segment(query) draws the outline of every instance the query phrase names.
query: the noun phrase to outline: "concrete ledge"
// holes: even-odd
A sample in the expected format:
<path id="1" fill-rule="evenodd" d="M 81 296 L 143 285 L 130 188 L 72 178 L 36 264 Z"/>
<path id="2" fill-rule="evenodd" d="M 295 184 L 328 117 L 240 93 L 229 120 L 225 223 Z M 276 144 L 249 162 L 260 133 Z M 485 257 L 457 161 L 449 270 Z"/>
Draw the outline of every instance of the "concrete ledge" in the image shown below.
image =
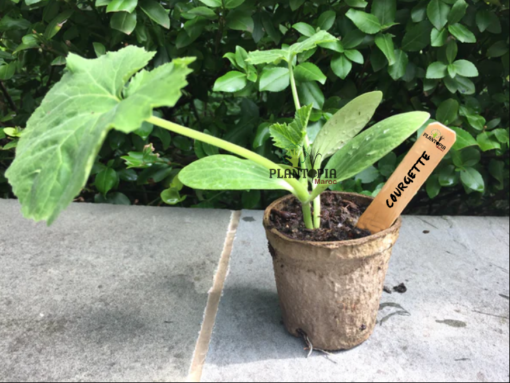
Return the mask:
<path id="1" fill-rule="evenodd" d="M 146 207 L 130 207 L 89 204 L 73 204 L 50 228 L 22 218 L 16 201 L 0 200 L 0 341 L 0 381 L 180 381 L 187 377 L 210 289 L 223 247 L 231 215 L 231 211 Z"/>
<path id="2" fill-rule="evenodd" d="M 355 349 L 330 355 L 315 354 L 307 360 L 303 342 L 288 335 L 282 326 L 271 261 L 262 225 L 262 211 L 243 211 L 231 259 L 231 269 L 227 278 L 203 375 L 203 381 L 474 381 L 508 381 L 509 373 L 508 280 L 509 258 L 508 238 L 509 222 L 507 218 L 429 217 L 405 217 L 400 237 L 394 250 L 386 281 L 387 285 L 394 286 L 403 282 L 409 287 L 406 293 L 383 294 L 376 331 L 369 340 Z"/>

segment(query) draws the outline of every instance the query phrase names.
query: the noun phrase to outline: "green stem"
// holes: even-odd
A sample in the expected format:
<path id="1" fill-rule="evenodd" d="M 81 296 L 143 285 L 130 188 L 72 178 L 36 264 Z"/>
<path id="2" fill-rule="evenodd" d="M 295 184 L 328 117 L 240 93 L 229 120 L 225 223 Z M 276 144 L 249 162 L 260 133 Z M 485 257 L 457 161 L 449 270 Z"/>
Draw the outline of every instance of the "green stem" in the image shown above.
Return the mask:
<path id="1" fill-rule="evenodd" d="M 313 220 L 314 228 L 319 229 L 321 226 L 321 219 L 320 215 L 321 211 L 321 199 L 320 195 L 314 199 L 313 202 L 313 208 L 314 206 L 313 215 Z"/>
<path id="2" fill-rule="evenodd" d="M 153 116 L 145 120 L 148 122 L 187 137 L 204 142 L 225 150 L 229 151 L 247 159 L 251 160 L 268 169 L 283 170 L 280 166 L 260 155 L 237 145 L 210 135 L 199 132 L 189 128 L 184 127 L 169 121 Z M 291 186 L 293 194 L 302 202 L 309 200 L 309 192 L 297 179 L 289 178 L 284 180 Z"/>
<path id="3" fill-rule="evenodd" d="M 321 211 L 321 200 L 320 193 L 318 196 L 313 199 L 314 213 L 313 212 L 314 218 L 314 227 L 318 230 L 321 226 L 321 221 L 320 217 Z M 321 161 L 317 160 L 314 167 L 314 170 L 318 172 L 321 166 Z M 312 182 L 312 193 L 319 185 L 314 183 L 316 182 L 314 181 L 319 179 L 318 177 L 314 177 L 314 179 Z"/>
<path id="4" fill-rule="evenodd" d="M 295 80 L 294 75 L 292 61 L 293 63 L 293 58 L 291 58 L 288 63 L 290 79 L 292 93 L 296 110 L 298 110 L 301 108 L 299 99 Z"/>
<path id="5" fill-rule="evenodd" d="M 313 229 L 314 227 L 313 223 L 311 210 L 310 203 L 308 202 L 304 203 L 302 203 L 302 209 L 304 222 L 307 229 Z"/>
<path id="6" fill-rule="evenodd" d="M 297 88 L 294 76 L 293 65 L 293 57 L 291 57 L 288 63 L 289 73 L 292 93 L 296 111 L 300 109 L 301 107 L 297 90 Z M 311 215 L 311 210 L 310 203 L 301 201 L 302 207 L 303 216 L 305 224 L 308 229 L 312 229 L 315 227 L 314 222 Z M 307 170 L 306 158 L 304 154 L 306 150 L 309 150 L 309 142 L 308 137 L 306 134 L 304 145 L 305 143 L 305 148 L 302 152 L 300 158 L 301 162 Z M 308 178 L 304 177 L 301 184 L 308 190 Z"/>

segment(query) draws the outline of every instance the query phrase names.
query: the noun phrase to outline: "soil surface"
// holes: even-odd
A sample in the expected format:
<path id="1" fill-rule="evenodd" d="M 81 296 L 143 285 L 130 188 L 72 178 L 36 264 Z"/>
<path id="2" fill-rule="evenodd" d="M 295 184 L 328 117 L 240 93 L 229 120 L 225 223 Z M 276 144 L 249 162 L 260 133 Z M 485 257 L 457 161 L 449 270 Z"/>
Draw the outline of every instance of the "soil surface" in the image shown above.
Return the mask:
<path id="1" fill-rule="evenodd" d="M 341 195 L 330 193 L 325 193 L 321 195 L 321 228 L 313 230 L 307 229 L 304 224 L 302 211 L 300 202 L 296 198 L 292 198 L 287 201 L 286 205 L 282 206 L 281 210 L 273 209 L 270 216 L 270 221 L 279 232 L 292 239 L 320 242 L 348 240 L 362 238 L 371 235 L 369 231 L 356 228 L 355 226 L 359 218 L 367 208 L 364 206 L 359 206 L 353 202 L 343 199 Z"/>

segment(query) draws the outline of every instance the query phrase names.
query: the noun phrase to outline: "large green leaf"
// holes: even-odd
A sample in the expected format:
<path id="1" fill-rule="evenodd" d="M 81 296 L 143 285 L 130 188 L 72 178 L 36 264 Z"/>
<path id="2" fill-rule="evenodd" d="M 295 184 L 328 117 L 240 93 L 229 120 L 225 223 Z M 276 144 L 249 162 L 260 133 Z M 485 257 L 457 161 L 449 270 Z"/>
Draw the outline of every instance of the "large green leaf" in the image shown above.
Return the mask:
<path id="1" fill-rule="evenodd" d="M 387 25 L 391 25 L 395 20 L 396 14 L 397 4 L 396 0 L 377 0 L 373 1 L 371 13 L 375 15 L 383 26 Z"/>
<path id="2" fill-rule="evenodd" d="M 130 13 L 132 13 L 136 8 L 138 4 L 138 0 L 112 0 L 108 5 L 106 9 L 106 12 L 117 12 L 124 11 Z"/>
<path id="3" fill-rule="evenodd" d="M 454 99 L 448 99 L 440 104 L 437 110 L 436 116 L 437 120 L 444 124 L 448 125 L 454 122 L 458 118 L 459 106 L 459 102 Z"/>
<path id="4" fill-rule="evenodd" d="M 271 68 L 269 67 L 265 67 L 262 72 L 260 78 L 259 86 L 259 90 L 262 91 L 278 92 L 282 91 L 288 87 L 290 83 L 289 70 L 288 68 L 276 67 Z"/>
<path id="5" fill-rule="evenodd" d="M 430 21 L 436 29 L 440 30 L 447 24 L 448 20 L 448 16 L 450 12 L 450 7 L 441 0 L 431 0 L 428 5 L 427 10 L 427 15 Z"/>
<path id="6" fill-rule="evenodd" d="M 236 92 L 242 89 L 246 86 L 247 82 L 246 74 L 236 71 L 231 71 L 216 80 L 213 87 L 213 91 L 218 92 L 216 91 L 231 92 Z"/>
<path id="7" fill-rule="evenodd" d="M 468 188 L 475 191 L 480 192 L 484 192 L 485 184 L 484 180 L 482 176 L 475 168 L 470 167 L 461 171 L 461 175 L 460 175 L 462 183 Z"/>
<path id="8" fill-rule="evenodd" d="M 425 20 L 409 28 L 403 39 L 402 44 L 402 50 L 410 52 L 416 52 L 421 50 L 425 48 L 431 41 L 431 35 L 432 27 L 428 21 Z"/>
<path id="9" fill-rule="evenodd" d="M 450 129 L 454 130 L 457 138 L 455 143 L 452 149 L 456 150 L 460 150 L 471 146 L 478 146 L 478 143 L 472 135 L 468 132 L 460 128 L 456 127 L 450 127 Z"/>
<path id="10" fill-rule="evenodd" d="M 378 91 L 364 94 L 353 100 L 341 109 L 327 121 L 316 137 L 313 146 L 314 153 L 321 155 L 320 159 L 323 160 L 332 155 L 360 132 L 372 118 L 383 97 L 383 93 Z"/>
<path id="11" fill-rule="evenodd" d="M 396 61 L 394 44 L 392 36 L 388 34 L 380 34 L 375 37 L 375 42 L 377 46 L 384 54 L 388 60 L 390 66 L 394 65 Z"/>
<path id="12" fill-rule="evenodd" d="M 312 81 L 317 81 L 323 84 L 325 83 L 327 78 L 319 68 L 314 63 L 306 62 L 301 64 L 296 67 L 294 72 L 296 80 L 303 82 Z"/>
<path id="13" fill-rule="evenodd" d="M 370 34 L 375 34 L 381 31 L 382 26 L 380 21 L 375 15 L 369 14 L 365 12 L 356 10 L 351 8 L 346 14 L 346 15 L 356 26 L 360 30 L 365 33 Z"/>
<path id="14" fill-rule="evenodd" d="M 140 7 L 145 14 L 154 21 L 168 30 L 170 27 L 170 20 L 169 16 L 167 12 L 159 2 L 154 0 L 140 0 L 139 3 Z"/>
<path id="15" fill-rule="evenodd" d="M 213 155 L 201 159 L 192 163 L 184 168 L 179 174 L 179 180 L 186 186 L 197 189 L 214 190 L 273 190 L 280 189 L 291 190 L 289 184 L 283 179 L 279 179 L 275 175 L 271 178 L 270 170 L 252 161 L 240 159 L 231 155 Z"/>
<path id="16" fill-rule="evenodd" d="M 112 17 L 110 21 L 110 27 L 117 30 L 129 35 L 133 32 L 137 24 L 136 12 L 131 13 L 120 11 L 122 12 L 116 12 Z"/>
<path id="17" fill-rule="evenodd" d="M 465 26 L 461 24 L 453 24 L 455 25 L 450 25 L 448 28 L 451 34 L 457 38 L 460 42 L 465 43 L 476 43 L 476 36 Z"/>
<path id="18" fill-rule="evenodd" d="M 453 6 L 448 16 L 448 21 L 450 24 L 454 24 L 458 23 L 463 19 L 466 14 L 468 7 L 468 3 L 464 0 L 457 0 Z"/>
<path id="19" fill-rule="evenodd" d="M 396 81 L 401 78 L 405 75 L 409 63 L 409 59 L 408 54 L 401 50 L 395 50 L 395 60 L 396 58 L 395 64 L 388 68 L 388 72 L 392 78 Z"/>
<path id="20" fill-rule="evenodd" d="M 139 129 L 144 120 L 152 116 L 153 107 L 173 106 L 181 96 L 180 90 L 187 84 L 186 76 L 190 71 L 187 66 L 193 59 L 181 59 L 162 65 L 150 72 L 142 71 L 132 78 L 128 86 L 124 87 L 131 76 L 145 66 L 155 54 L 133 46 L 129 46 L 117 52 L 111 52 L 96 59 L 85 59 L 71 53 L 67 58 L 67 70 L 61 80 L 51 89 L 28 121 L 18 146 L 15 160 L 5 174 L 22 205 L 22 211 L 24 215 L 37 221 L 46 219 L 50 224 L 81 190 L 87 180 L 95 158 L 109 130 L 113 128 L 126 133 Z"/>
<path id="21" fill-rule="evenodd" d="M 320 31 L 303 41 L 298 43 L 293 44 L 288 50 L 294 54 L 297 54 L 316 48 L 318 44 L 338 41 L 336 37 L 325 31 Z"/>
<path id="22" fill-rule="evenodd" d="M 262 64 L 277 63 L 283 60 L 289 61 L 289 52 L 281 49 L 273 49 L 275 50 L 261 51 L 254 51 L 249 53 L 247 60 L 252 64 L 257 65 Z"/>
<path id="23" fill-rule="evenodd" d="M 389 153 L 411 135 L 429 119 L 430 115 L 424 112 L 411 112 L 391 117 L 375 125 L 357 136 L 345 145 L 331 158 L 326 167 L 329 170 L 336 169 L 337 181 L 342 181 L 359 173 L 369 166 L 373 164 Z M 319 188 L 325 189 L 328 185 L 320 185 Z"/>

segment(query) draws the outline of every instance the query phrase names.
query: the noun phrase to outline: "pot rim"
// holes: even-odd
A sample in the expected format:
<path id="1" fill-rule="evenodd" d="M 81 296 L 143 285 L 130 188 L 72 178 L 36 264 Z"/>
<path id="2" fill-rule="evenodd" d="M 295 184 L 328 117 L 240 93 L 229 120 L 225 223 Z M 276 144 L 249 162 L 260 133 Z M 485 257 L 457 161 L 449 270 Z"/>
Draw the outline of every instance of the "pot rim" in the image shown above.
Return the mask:
<path id="1" fill-rule="evenodd" d="M 263 224 L 264 228 L 284 240 L 288 242 L 304 245 L 310 245 L 320 247 L 338 246 L 342 245 L 347 246 L 354 246 L 373 241 L 399 230 L 401 228 L 402 220 L 400 215 L 390 228 L 384 230 L 366 237 L 355 239 L 339 241 L 309 241 L 292 239 L 279 232 L 274 226 L 269 230 L 270 220 L 270 213 L 274 206 L 289 198 L 296 198 L 293 194 L 289 194 L 272 202 L 264 211 Z M 367 196 L 362 194 L 345 192 L 332 191 L 328 191 L 325 193 L 330 193 L 339 194 L 346 197 L 346 199 L 351 196 L 359 197 L 373 201 L 374 197 Z"/>

